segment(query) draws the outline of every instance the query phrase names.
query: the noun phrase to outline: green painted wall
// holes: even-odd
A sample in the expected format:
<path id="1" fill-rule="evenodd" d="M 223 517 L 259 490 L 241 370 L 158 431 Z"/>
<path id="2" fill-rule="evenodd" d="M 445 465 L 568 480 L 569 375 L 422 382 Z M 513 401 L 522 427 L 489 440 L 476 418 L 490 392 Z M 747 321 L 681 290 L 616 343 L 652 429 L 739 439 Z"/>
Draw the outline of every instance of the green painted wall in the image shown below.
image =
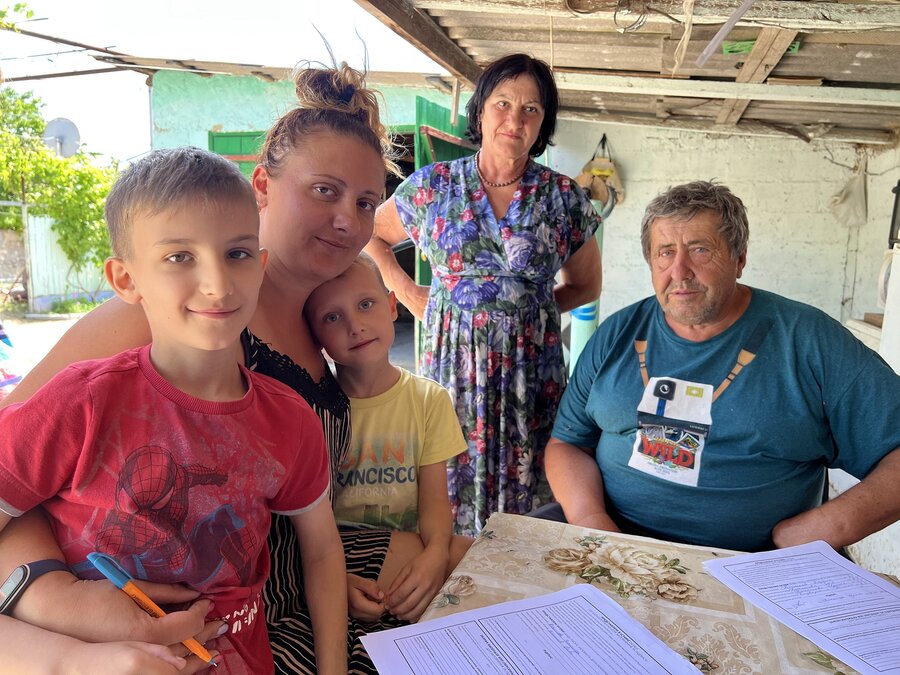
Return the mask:
<path id="1" fill-rule="evenodd" d="M 293 84 L 289 81 L 265 82 L 255 77 L 243 77 L 220 75 L 206 77 L 182 71 L 159 71 L 153 78 L 151 90 L 151 144 L 154 149 L 191 145 L 206 148 L 208 144 L 208 132 L 265 131 L 282 114 L 294 104 Z M 394 87 L 379 87 L 385 98 L 385 122 L 391 126 L 415 124 L 415 99 L 417 95 L 444 106 L 450 107 L 450 97 L 431 87 Z M 468 93 L 461 99 L 461 109 L 468 97 Z"/>

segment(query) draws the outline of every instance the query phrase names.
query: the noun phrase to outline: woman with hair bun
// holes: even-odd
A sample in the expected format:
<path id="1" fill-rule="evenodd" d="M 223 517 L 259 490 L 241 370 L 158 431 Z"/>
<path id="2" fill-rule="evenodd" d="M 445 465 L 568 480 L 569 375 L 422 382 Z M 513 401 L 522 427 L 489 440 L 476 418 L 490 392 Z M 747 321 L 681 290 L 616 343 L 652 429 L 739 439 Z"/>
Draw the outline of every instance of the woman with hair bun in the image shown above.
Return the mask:
<path id="1" fill-rule="evenodd" d="M 334 475 L 348 449 L 350 435 L 349 402 L 332 375 L 303 318 L 303 307 L 312 289 L 346 270 L 372 235 L 375 212 L 383 196 L 386 171 L 396 171 L 391 140 L 380 118 L 375 93 L 366 87 L 364 75 L 343 64 L 337 68 L 301 68 L 293 76 L 299 105 L 278 119 L 268 133 L 251 181 L 259 205 L 261 245 L 268 250 L 268 262 L 256 312 L 242 338 L 243 352 L 234 357 L 251 369 L 275 378 L 299 392 L 322 420 Z M 303 588 L 303 561 L 289 519 L 273 514 L 270 536 L 271 575 L 264 591 L 266 617 L 277 673 L 346 672 L 363 673 L 376 673 L 358 639 L 359 635 L 401 623 L 389 616 L 365 624 L 351 617 L 346 650 L 343 638 L 327 644 L 312 632 L 311 612 L 325 622 L 345 621 L 348 607 L 333 604 L 334 588 Z M 196 632 L 196 611 L 174 612 L 164 619 L 151 620 L 127 599 L 110 612 L 104 586 L 87 582 L 73 585 L 71 575 L 53 574 L 23 594 L 15 615 L 52 630 L 61 625 L 63 615 L 81 610 L 85 616 L 74 636 L 90 641 L 130 639 L 173 643 Z M 112 299 L 77 322 L 3 404 L 23 400 L 69 363 L 107 356 L 149 342 L 150 334 L 142 309 Z M 369 530 L 342 532 L 347 562 L 350 616 L 372 618 L 372 606 L 407 562 L 422 550 L 416 533 Z M 61 554 L 39 518 L 23 516 L 5 530 L 0 541 L 0 569 Z M 161 602 L 186 601 L 195 596 L 181 588 L 159 588 Z M 213 608 L 204 634 L 213 635 L 222 626 Z M 106 616 L 92 616 L 90 607 L 104 605 Z M 193 657 L 184 673 L 203 666 Z M 180 656 L 186 651 L 177 645 L 172 649 Z"/>
<path id="2" fill-rule="evenodd" d="M 545 63 L 524 54 L 512 54 L 487 65 L 467 106 L 469 137 L 481 147 L 474 156 L 424 167 L 409 177 L 379 210 L 373 240 L 367 249 L 382 269 L 387 285 L 425 325 L 420 373 L 445 385 L 451 392 L 470 449 L 448 463 L 450 495 L 457 533 L 479 532 L 491 512 L 526 513 L 551 499 L 542 459 L 565 382 L 559 314 L 598 298 L 602 274 L 598 247 L 590 243 L 600 221 L 586 195 L 573 180 L 533 161 L 552 142 L 559 99 L 551 70 Z M 409 236 L 428 259 L 434 274 L 430 288 L 416 285 L 398 265 L 390 247 Z"/>

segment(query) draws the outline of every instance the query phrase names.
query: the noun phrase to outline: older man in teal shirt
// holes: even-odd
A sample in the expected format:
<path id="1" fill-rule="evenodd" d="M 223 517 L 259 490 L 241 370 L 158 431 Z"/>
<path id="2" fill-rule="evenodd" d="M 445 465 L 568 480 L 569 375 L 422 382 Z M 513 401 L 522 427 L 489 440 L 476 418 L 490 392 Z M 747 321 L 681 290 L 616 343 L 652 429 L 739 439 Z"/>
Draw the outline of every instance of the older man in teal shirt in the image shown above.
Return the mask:
<path id="1" fill-rule="evenodd" d="M 821 539 L 838 548 L 852 543 L 900 519 L 900 379 L 878 355 L 865 347 L 838 323 L 815 308 L 737 282 L 746 262 L 748 223 L 742 202 L 721 184 L 696 182 L 672 188 L 650 203 L 642 223 L 642 242 L 656 294 L 613 315 L 598 328 L 582 355 L 563 398 L 545 460 L 550 485 L 569 522 L 595 528 L 644 534 L 663 539 L 742 550 L 759 550 Z M 823 503 L 826 467 L 842 468 L 863 481 L 834 500 Z"/>

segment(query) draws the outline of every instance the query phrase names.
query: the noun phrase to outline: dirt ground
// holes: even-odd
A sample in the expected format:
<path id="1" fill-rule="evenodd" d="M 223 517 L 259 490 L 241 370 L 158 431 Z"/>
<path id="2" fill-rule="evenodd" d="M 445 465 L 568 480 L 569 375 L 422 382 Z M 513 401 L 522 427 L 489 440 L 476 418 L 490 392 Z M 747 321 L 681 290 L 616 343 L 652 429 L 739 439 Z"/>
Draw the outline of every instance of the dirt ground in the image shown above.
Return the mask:
<path id="1" fill-rule="evenodd" d="M 70 319 L 38 320 L 19 318 L 4 318 L 0 321 L 13 344 L 15 357 L 19 374 L 25 375 L 34 365 L 40 361 L 59 339 L 77 319 Z"/>

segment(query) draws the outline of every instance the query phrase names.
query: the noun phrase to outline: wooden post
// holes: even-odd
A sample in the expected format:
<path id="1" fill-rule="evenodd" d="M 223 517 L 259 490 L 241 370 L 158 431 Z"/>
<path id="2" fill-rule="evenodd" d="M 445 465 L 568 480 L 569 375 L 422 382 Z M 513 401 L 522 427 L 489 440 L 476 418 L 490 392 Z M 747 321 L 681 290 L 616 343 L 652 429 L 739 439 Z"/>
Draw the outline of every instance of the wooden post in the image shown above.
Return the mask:
<path id="1" fill-rule="evenodd" d="M 453 82 L 451 96 L 450 123 L 455 124 L 458 116 L 460 93 L 460 80 L 454 77 Z"/>

